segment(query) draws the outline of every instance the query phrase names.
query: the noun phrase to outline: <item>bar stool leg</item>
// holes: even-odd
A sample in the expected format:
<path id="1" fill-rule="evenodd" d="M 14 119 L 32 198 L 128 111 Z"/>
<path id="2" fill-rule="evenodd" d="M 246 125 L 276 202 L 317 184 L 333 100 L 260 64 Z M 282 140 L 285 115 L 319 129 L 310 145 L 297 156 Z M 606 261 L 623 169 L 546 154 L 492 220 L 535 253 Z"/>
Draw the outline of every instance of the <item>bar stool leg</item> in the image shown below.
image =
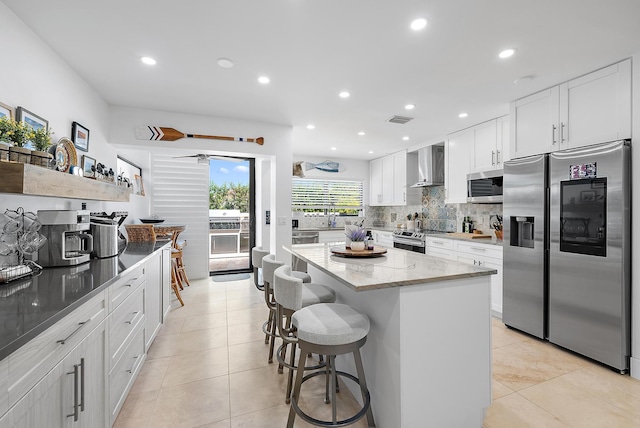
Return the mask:
<path id="1" fill-rule="evenodd" d="M 177 258 L 176 257 L 176 262 L 179 275 L 181 282 L 187 283 L 185 284 L 190 287 L 190 283 L 188 277 L 187 277 L 185 268 L 182 257 L 181 256 Z"/>
<path id="2" fill-rule="evenodd" d="M 362 361 L 361 358 L 360 348 L 356 348 L 353 352 L 355 363 L 362 395 L 363 401 L 366 401 L 365 396 L 368 390 Z M 372 410 L 370 405 L 366 413 L 367 422 L 369 427 L 375 427 L 375 425 Z"/>
<path id="3" fill-rule="evenodd" d="M 291 394 L 293 383 L 293 375 L 294 369 L 289 369 L 288 381 L 287 383 L 286 398 L 285 400 L 286 404 L 290 404 L 291 400 Z M 306 355 L 301 352 L 301 356 L 300 356 L 298 368 L 297 372 L 304 372 L 304 368 L 306 364 Z M 291 347 L 290 364 L 293 366 L 295 363 L 295 358 L 296 350 L 297 346 L 295 342 L 294 342 Z"/>
<path id="4" fill-rule="evenodd" d="M 272 310 L 271 319 L 271 328 L 270 332 L 271 334 L 269 338 L 269 354 L 268 363 L 272 363 L 273 362 L 273 358 L 276 334 L 276 319 L 277 315 L 275 310 Z"/>
<path id="5" fill-rule="evenodd" d="M 295 384 L 292 392 L 291 393 L 291 399 L 297 402 L 299 401 L 299 396 L 302 382 L 304 374 L 304 370 L 297 370 Z M 287 423 L 287 428 L 293 428 L 295 419 L 296 413 L 293 406 L 291 406 Z M 298 363 L 298 367 L 304 367 L 305 354 L 301 351 Z"/>
<path id="6" fill-rule="evenodd" d="M 175 273 L 175 272 L 172 268 L 171 273 L 171 286 L 176 296 L 180 302 L 182 307 L 183 305 L 184 307 L 184 303 L 181 297 L 181 295 L 178 286 L 177 279 Z"/>

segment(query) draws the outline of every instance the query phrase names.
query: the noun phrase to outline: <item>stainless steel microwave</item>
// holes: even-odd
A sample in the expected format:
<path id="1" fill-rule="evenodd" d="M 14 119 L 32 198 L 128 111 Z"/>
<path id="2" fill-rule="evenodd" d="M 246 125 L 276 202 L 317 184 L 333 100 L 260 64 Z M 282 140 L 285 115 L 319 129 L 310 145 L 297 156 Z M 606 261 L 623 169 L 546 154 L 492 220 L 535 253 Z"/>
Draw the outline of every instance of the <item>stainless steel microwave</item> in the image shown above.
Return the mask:
<path id="1" fill-rule="evenodd" d="M 467 176 L 467 201 L 470 203 L 503 203 L 503 169 L 469 174 Z"/>

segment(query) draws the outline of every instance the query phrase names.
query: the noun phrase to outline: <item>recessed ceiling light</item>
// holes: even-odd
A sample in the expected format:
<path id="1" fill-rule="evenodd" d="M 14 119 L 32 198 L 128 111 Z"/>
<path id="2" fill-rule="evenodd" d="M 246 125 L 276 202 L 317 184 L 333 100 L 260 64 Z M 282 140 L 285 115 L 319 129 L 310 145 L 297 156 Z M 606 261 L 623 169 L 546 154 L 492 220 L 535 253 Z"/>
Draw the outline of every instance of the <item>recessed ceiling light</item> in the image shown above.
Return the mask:
<path id="1" fill-rule="evenodd" d="M 408 136 L 404 136 L 402 139 L 402 140 L 407 141 L 410 139 Z"/>
<path id="2" fill-rule="evenodd" d="M 499 53 L 499 57 L 503 59 L 511 57 L 515 52 L 515 49 L 506 49 Z"/>
<path id="3" fill-rule="evenodd" d="M 145 64 L 148 65 L 156 65 L 156 60 L 150 57 L 144 56 L 139 59 Z"/>
<path id="4" fill-rule="evenodd" d="M 337 148 L 335 147 L 331 147 L 332 152 L 333 151 L 337 150 Z"/>
<path id="5" fill-rule="evenodd" d="M 373 154 L 374 152 L 373 151 L 369 151 L 368 154 Z"/>
<path id="6" fill-rule="evenodd" d="M 422 29 L 426 27 L 427 23 L 427 20 L 423 18 L 418 18 L 411 22 L 411 26 L 410 24 L 411 29 L 417 31 Z"/>
<path id="7" fill-rule="evenodd" d="M 339 93 L 339 96 L 342 98 L 348 98 L 350 95 L 350 93 L 346 91 L 343 91 Z"/>
<path id="8" fill-rule="evenodd" d="M 232 68 L 234 65 L 233 61 L 227 58 L 219 58 L 217 61 L 218 66 L 219 66 L 222 68 Z"/>
<path id="9" fill-rule="evenodd" d="M 258 78 L 258 82 L 262 84 L 268 84 L 270 81 L 271 80 L 267 77 L 265 76 L 261 76 Z"/>
<path id="10" fill-rule="evenodd" d="M 405 109 L 407 110 L 411 110 L 415 108 L 415 105 L 413 104 L 407 104 L 406 106 L 405 104 Z"/>
<path id="11" fill-rule="evenodd" d="M 359 137 L 360 136 L 362 136 L 366 135 L 365 132 L 362 131 L 358 132 Z"/>
<path id="12" fill-rule="evenodd" d="M 311 124 L 308 124 L 307 127 L 307 129 L 311 130 L 315 129 L 315 125 Z"/>
<path id="13" fill-rule="evenodd" d="M 464 112 L 462 113 L 461 113 L 457 116 L 460 118 L 464 118 L 468 117 L 468 113 Z"/>

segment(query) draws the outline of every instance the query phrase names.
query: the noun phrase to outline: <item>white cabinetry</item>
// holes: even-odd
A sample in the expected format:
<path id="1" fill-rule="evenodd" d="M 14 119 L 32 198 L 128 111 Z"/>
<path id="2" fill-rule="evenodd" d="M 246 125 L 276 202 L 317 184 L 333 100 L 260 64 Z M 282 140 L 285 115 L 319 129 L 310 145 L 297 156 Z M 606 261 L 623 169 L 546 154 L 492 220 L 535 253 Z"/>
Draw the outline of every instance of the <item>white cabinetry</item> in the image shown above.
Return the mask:
<path id="1" fill-rule="evenodd" d="M 511 103 L 511 154 L 513 158 L 577 147 L 631 137 L 631 60 L 626 60 L 554 87 L 515 101 Z"/>
<path id="2" fill-rule="evenodd" d="M 325 230 L 319 231 L 319 242 L 322 243 L 341 242 L 345 242 L 345 229 L 339 229 L 335 230 Z"/>
<path id="3" fill-rule="evenodd" d="M 467 203 L 467 175 L 469 172 L 469 152 L 473 144 L 474 135 L 470 128 L 449 135 L 445 145 L 445 188 L 446 190 L 445 203 Z"/>
<path id="4" fill-rule="evenodd" d="M 163 317 L 162 292 L 163 283 L 162 272 L 162 252 L 156 252 L 146 261 L 146 272 L 144 296 L 145 337 L 145 349 L 148 350 L 156 336 L 161 326 Z"/>
<path id="5" fill-rule="evenodd" d="M 105 415 L 106 382 L 105 377 L 105 347 L 106 341 L 105 324 L 103 320 L 60 362 L 20 399 L 2 419 L 0 426 L 25 428 L 40 427 L 85 427 L 89 428 L 107 426 Z"/>
<path id="6" fill-rule="evenodd" d="M 393 233 L 391 232 L 372 229 L 372 236 L 375 243 L 377 245 L 388 248 L 393 248 Z"/>
<path id="7" fill-rule="evenodd" d="M 433 237 L 426 237 L 426 254 L 430 256 L 438 257 L 443 258 L 450 260 L 456 260 L 456 257 L 454 245 L 454 241 L 450 239 Z"/>
<path id="8" fill-rule="evenodd" d="M 491 303 L 493 311 L 502 314 L 502 291 L 503 287 L 502 272 L 503 250 L 501 246 L 455 241 L 456 245 L 456 259 L 461 262 L 489 268 L 496 269 L 498 273 L 491 276 Z"/>
<path id="9" fill-rule="evenodd" d="M 397 206 L 414 205 L 420 203 L 421 189 L 413 189 L 407 186 L 416 182 L 418 178 L 417 165 L 417 154 L 413 153 L 409 154 L 406 149 L 383 157 L 370 161 L 370 197 L 369 204 L 372 206 Z"/>

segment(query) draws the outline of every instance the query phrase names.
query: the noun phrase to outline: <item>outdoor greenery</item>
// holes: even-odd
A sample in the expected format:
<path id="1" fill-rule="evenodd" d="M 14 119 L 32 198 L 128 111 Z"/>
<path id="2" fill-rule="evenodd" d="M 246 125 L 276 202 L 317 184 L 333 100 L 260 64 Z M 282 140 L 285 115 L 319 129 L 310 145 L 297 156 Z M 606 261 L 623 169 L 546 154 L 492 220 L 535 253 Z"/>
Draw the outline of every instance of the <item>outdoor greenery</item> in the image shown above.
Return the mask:
<path id="1" fill-rule="evenodd" d="M 237 209 L 244 213 L 249 213 L 249 185 L 237 183 L 229 183 L 219 184 L 211 182 L 209 189 L 209 209 Z"/>

